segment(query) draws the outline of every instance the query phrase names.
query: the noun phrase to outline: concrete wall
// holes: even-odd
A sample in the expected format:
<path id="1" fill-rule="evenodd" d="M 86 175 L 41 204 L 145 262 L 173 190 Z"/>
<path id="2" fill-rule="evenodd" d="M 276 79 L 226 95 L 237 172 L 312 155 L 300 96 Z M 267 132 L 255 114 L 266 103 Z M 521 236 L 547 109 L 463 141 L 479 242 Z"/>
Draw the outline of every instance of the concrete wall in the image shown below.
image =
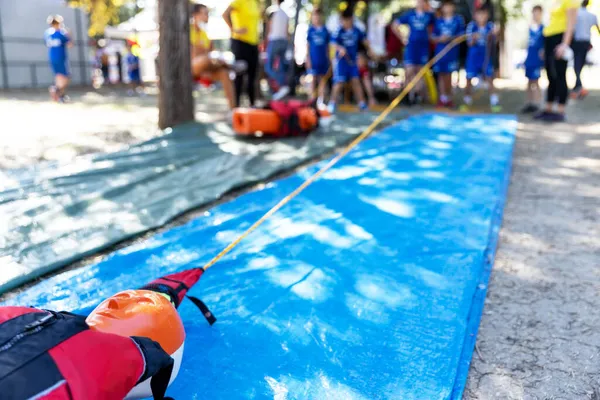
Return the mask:
<path id="1" fill-rule="evenodd" d="M 0 88 L 20 88 L 43 87 L 50 85 L 53 81 L 53 75 L 48 65 L 47 50 L 43 38 L 44 31 L 48 28 L 46 21 L 49 14 L 61 14 L 64 18 L 66 27 L 70 30 L 75 46 L 69 49 L 69 55 L 73 84 L 78 85 L 84 85 L 91 84 L 91 78 L 90 51 L 88 47 L 88 17 L 82 10 L 65 7 L 63 0 L 0 0 Z"/>

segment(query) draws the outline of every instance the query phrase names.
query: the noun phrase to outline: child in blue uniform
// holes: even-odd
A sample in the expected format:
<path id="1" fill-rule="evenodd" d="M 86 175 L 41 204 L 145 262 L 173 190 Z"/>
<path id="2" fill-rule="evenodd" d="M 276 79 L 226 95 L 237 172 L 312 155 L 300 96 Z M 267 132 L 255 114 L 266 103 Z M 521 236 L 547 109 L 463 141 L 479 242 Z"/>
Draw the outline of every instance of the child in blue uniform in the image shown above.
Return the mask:
<path id="1" fill-rule="evenodd" d="M 543 34 L 542 16 L 543 11 L 541 6 L 537 5 L 532 9 L 532 15 L 533 23 L 530 27 L 529 32 L 528 52 L 525 62 L 525 74 L 528 79 L 527 94 L 527 100 L 528 102 L 522 110 L 523 113 L 534 113 L 538 111 L 541 100 L 541 92 L 538 81 L 541 75 L 541 71 L 544 63 L 543 58 L 544 41 Z"/>
<path id="2" fill-rule="evenodd" d="M 441 9 L 442 16 L 435 22 L 432 39 L 436 43 L 435 52 L 436 55 L 443 51 L 448 44 L 457 37 L 464 34 L 465 28 L 464 19 L 460 16 L 455 14 L 455 5 L 453 0 L 444 0 Z M 458 71 L 459 67 L 459 47 L 455 46 L 450 50 L 435 64 L 433 69 L 438 75 L 438 83 L 440 95 L 440 99 L 438 105 L 444 107 L 452 107 L 452 73 Z"/>
<path id="3" fill-rule="evenodd" d="M 404 51 L 404 62 L 407 81 L 412 80 L 418 72 L 429 60 L 430 50 L 429 44 L 430 28 L 434 25 L 435 19 L 435 15 L 431 12 L 426 11 L 427 7 L 427 0 L 416 0 L 416 4 L 415 9 L 402 14 L 394 23 L 393 30 L 398 37 L 402 40 L 399 29 L 399 25 L 408 25 L 410 29 L 409 39 Z M 410 99 L 414 101 L 416 94 L 422 94 L 423 90 L 422 80 L 416 87 L 415 91 L 410 93 Z"/>
<path id="4" fill-rule="evenodd" d="M 128 93 L 131 95 L 135 94 L 135 90 L 141 85 L 141 77 L 140 70 L 139 59 L 132 51 L 132 44 L 128 41 L 126 45 L 127 49 L 127 54 L 126 59 L 128 74 L 129 81 L 131 88 Z"/>
<path id="5" fill-rule="evenodd" d="M 336 102 L 341 92 L 343 87 L 347 82 L 351 82 L 354 94 L 359 103 L 359 109 L 363 110 L 367 109 L 365 98 L 359 79 L 359 72 L 357 62 L 359 43 L 363 43 L 368 52 L 370 53 L 370 48 L 364 33 L 354 25 L 352 9 L 348 8 L 342 13 L 341 20 L 341 26 L 338 31 L 334 34 L 332 42 L 336 48 L 336 52 L 333 69 L 333 80 L 334 84 L 329 108 L 332 113 L 336 110 Z"/>
<path id="6" fill-rule="evenodd" d="M 67 46 L 71 47 L 71 39 L 67 30 L 61 27 L 63 19 L 60 15 L 52 15 L 48 17 L 47 21 L 50 26 L 44 33 L 44 39 L 45 43 L 48 48 L 48 53 L 50 66 L 55 76 L 55 84 L 49 88 L 50 96 L 56 101 L 63 101 L 66 99 L 65 90 L 69 82 L 70 73 L 69 68 L 67 50 Z"/>
<path id="7" fill-rule="evenodd" d="M 311 24 L 309 27 L 307 35 L 307 59 L 306 66 L 309 74 L 312 75 L 313 91 L 311 98 L 314 98 L 318 88 L 318 103 L 324 104 L 326 85 L 319 84 L 323 77 L 328 73 L 330 66 L 329 49 L 329 45 L 331 38 L 329 32 L 324 25 L 321 8 L 317 8 L 313 10 L 311 17 Z"/>
<path id="8" fill-rule="evenodd" d="M 474 20 L 467 25 L 467 37 L 468 50 L 466 64 L 467 84 L 463 108 L 467 108 L 471 106 L 472 102 L 472 79 L 477 78 L 484 79 L 487 83 L 490 96 L 490 104 L 493 112 L 500 111 L 499 100 L 498 96 L 495 92 L 493 82 L 493 74 L 494 74 L 492 53 L 494 50 L 492 43 L 496 33 L 496 29 L 493 22 L 489 21 L 489 12 L 487 8 L 480 8 L 475 11 Z"/>

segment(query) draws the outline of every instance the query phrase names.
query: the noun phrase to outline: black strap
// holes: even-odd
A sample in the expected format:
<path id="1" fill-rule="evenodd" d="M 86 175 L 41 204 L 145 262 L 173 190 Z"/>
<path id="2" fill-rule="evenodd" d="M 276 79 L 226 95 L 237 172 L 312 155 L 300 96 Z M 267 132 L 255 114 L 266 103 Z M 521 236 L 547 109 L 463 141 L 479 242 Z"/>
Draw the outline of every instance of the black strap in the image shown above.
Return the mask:
<path id="1" fill-rule="evenodd" d="M 217 321 L 216 317 L 214 315 L 209 309 L 204 302 L 197 298 L 192 296 L 185 296 L 191 301 L 198 307 L 203 314 L 206 319 L 211 326 Z"/>
<path id="2" fill-rule="evenodd" d="M 183 290 L 187 288 L 184 284 L 180 283 L 180 285 L 176 288 L 167 285 L 162 283 L 151 283 L 140 288 L 143 290 L 149 290 L 168 295 L 176 308 L 178 308 L 180 304 L 179 299 L 179 293 Z"/>
<path id="3" fill-rule="evenodd" d="M 180 286 L 182 288 L 188 290 L 189 290 L 189 287 L 182 282 L 177 280 L 166 277 L 162 277 L 157 280 L 163 280 L 179 284 L 178 290 Z"/>
<path id="4" fill-rule="evenodd" d="M 160 344 L 148 338 L 147 337 L 131 337 L 136 342 L 142 353 L 145 363 L 145 369 L 143 374 L 138 381 L 138 384 L 151 378 L 150 384 L 154 400 L 165 400 L 165 394 L 171 378 L 174 364 L 173 358 L 163 350 Z"/>
<path id="5" fill-rule="evenodd" d="M 300 122 L 298 114 L 298 110 L 295 110 L 287 121 L 289 133 L 289 135 L 294 136 L 300 135 L 304 133 L 300 125 Z"/>
<path id="6" fill-rule="evenodd" d="M 174 365 L 174 361 L 171 357 L 171 362 L 166 366 L 159 370 L 151 379 L 150 384 L 154 400 L 166 400 L 165 396 L 171 377 L 173 370 Z"/>

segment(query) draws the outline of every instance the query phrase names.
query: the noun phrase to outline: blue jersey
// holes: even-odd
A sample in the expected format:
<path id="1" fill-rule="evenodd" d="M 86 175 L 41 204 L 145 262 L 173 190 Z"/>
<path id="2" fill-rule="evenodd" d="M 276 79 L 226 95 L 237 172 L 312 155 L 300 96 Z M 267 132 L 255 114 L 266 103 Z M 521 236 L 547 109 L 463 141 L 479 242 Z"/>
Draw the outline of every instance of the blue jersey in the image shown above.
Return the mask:
<path id="1" fill-rule="evenodd" d="M 529 37 L 527 57 L 526 56 L 525 65 L 526 67 L 537 68 L 542 67 L 543 61 L 540 54 L 544 47 L 544 43 L 543 32 L 544 27 L 545 26 L 541 25 L 536 28 L 538 29 L 530 28 L 529 31 Z"/>
<path id="2" fill-rule="evenodd" d="M 485 53 L 489 40 L 489 35 L 493 33 L 494 29 L 494 25 L 491 21 L 486 23 L 483 27 L 477 25 L 475 21 L 471 21 L 467 26 L 468 44 L 472 49 L 481 50 Z M 476 33 L 478 37 L 472 44 L 471 39 L 472 35 Z"/>
<path id="3" fill-rule="evenodd" d="M 309 55 L 312 65 L 321 65 L 329 63 L 329 50 L 330 36 L 329 32 L 325 26 L 317 27 L 311 25 L 308 30 L 307 37 L 310 53 Z"/>
<path id="4" fill-rule="evenodd" d="M 443 51 L 451 40 L 465 33 L 465 25 L 463 17 L 456 15 L 448 19 L 442 18 L 436 20 L 433 31 L 433 36 L 439 38 L 442 36 L 447 36 L 448 40 L 442 43 L 441 42 L 436 44 L 435 53 L 436 55 Z M 440 73 L 451 73 L 457 71 L 459 67 L 459 46 L 454 47 L 449 49 L 434 66 L 434 71 Z"/>
<path id="5" fill-rule="evenodd" d="M 139 58 L 132 53 L 128 53 L 126 57 L 126 60 L 128 68 L 130 71 L 139 69 Z"/>
<path id="6" fill-rule="evenodd" d="M 333 37 L 333 42 L 338 45 L 344 47 L 346 50 L 347 56 L 343 58 L 348 58 L 352 63 L 356 62 L 359 47 L 359 43 L 363 42 L 366 37 L 363 31 L 354 26 L 349 30 L 345 30 L 342 26 Z M 336 58 L 340 59 L 339 55 L 336 51 Z"/>
<path id="7" fill-rule="evenodd" d="M 45 31 L 44 38 L 46 45 L 48 49 L 49 58 L 51 63 L 59 63 L 63 62 L 67 59 L 67 55 L 66 46 L 70 40 L 66 31 L 62 29 L 57 30 L 53 28 L 49 28 L 49 29 Z"/>
<path id="8" fill-rule="evenodd" d="M 487 77 L 493 76 L 492 48 L 491 47 L 490 36 L 494 31 L 494 25 L 491 21 L 480 27 L 474 22 L 470 22 L 467 26 L 468 43 L 469 47 L 466 62 L 465 68 L 468 79 L 483 75 Z M 478 37 L 472 41 L 473 34 L 478 34 Z"/>
<path id="9" fill-rule="evenodd" d="M 409 43 L 423 43 L 429 41 L 429 33 L 428 28 L 434 24 L 435 16 L 432 12 L 417 12 L 415 9 L 410 11 L 406 12 L 399 17 L 397 21 L 399 24 L 408 25 L 410 29 Z"/>
<path id="10" fill-rule="evenodd" d="M 450 41 L 456 37 L 462 35 L 465 31 L 465 25 L 464 20 L 462 16 L 456 15 L 449 19 L 441 18 L 436 20 L 433 31 L 433 36 L 435 37 L 448 36 L 449 38 L 448 42 L 442 43 L 438 43 L 436 46 L 436 53 L 442 50 L 448 43 Z M 455 49 L 459 49 L 456 46 Z"/>

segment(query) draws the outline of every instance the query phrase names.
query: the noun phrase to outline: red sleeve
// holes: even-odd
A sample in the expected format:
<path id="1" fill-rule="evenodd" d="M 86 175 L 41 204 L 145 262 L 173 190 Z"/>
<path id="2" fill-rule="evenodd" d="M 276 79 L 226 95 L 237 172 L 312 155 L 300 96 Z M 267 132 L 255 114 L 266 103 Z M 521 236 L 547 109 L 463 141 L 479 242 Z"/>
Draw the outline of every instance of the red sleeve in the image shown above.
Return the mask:
<path id="1" fill-rule="evenodd" d="M 17 317 L 23 315 L 31 313 L 46 313 L 45 311 L 29 307 L 4 306 L 6 307 L 1 307 L 0 318 L 0 324 Z"/>
<path id="2" fill-rule="evenodd" d="M 68 340 L 68 352 L 64 342 L 49 351 L 63 377 L 69 382 L 69 388 L 73 400 L 116 399 L 123 399 L 136 384 L 144 372 L 145 364 L 143 356 L 138 347 L 131 338 L 91 331 L 83 331 Z M 73 349 L 80 349 L 80 351 L 73 351 Z"/>

